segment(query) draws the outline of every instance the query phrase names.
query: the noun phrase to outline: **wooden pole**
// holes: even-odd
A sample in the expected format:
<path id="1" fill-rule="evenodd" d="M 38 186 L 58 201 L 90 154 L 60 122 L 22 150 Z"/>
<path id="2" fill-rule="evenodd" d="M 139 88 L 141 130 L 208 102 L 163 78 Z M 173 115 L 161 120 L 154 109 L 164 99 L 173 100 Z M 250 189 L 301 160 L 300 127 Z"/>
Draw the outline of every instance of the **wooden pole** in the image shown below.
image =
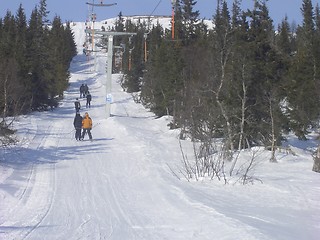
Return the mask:
<path id="1" fill-rule="evenodd" d="M 175 10 L 174 6 L 172 6 L 172 40 L 174 40 L 175 36 L 175 23 L 174 14 L 175 14 L 174 10 Z"/>

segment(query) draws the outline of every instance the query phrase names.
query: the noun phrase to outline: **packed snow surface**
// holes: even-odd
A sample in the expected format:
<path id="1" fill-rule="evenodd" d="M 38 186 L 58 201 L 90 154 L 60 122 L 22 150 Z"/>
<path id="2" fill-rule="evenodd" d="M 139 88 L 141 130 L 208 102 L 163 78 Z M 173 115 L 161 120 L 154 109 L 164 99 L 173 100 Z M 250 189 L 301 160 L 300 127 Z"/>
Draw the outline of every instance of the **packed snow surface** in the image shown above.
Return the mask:
<path id="1" fill-rule="evenodd" d="M 259 180 L 245 186 L 236 181 L 226 185 L 216 180 L 187 181 L 178 173 L 183 167 L 178 132 L 169 129 L 170 116 L 158 118 L 140 104 L 134 102 L 133 96 L 123 91 L 120 85 L 122 74 L 112 74 L 112 92 L 111 117 L 106 118 L 106 53 L 100 52 L 88 60 L 81 53 L 84 40 L 84 23 L 77 23 L 73 27 L 80 54 L 74 58 L 70 69 L 71 75 L 70 84 L 59 107 L 49 112 L 37 112 L 17 118 L 14 124 L 19 142 L 14 146 L 7 148 L 1 148 L 0 171 L 0 239 L 7 240 L 76 240 L 80 239 L 159 240 L 187 240 L 316 240 L 320 240 L 320 174 L 311 171 L 313 163 L 310 149 L 316 147 L 317 141 L 302 142 L 290 140 L 290 152 L 277 152 L 278 163 L 269 163 L 270 152 L 264 151 L 259 152 L 258 163 L 254 169 L 254 177 Z M 74 137 L 73 120 L 75 113 L 73 101 L 79 96 L 79 88 L 82 83 L 88 84 L 93 98 L 90 108 L 85 108 L 85 100 L 81 100 L 82 105 L 81 114 L 88 112 L 93 121 L 93 141 L 76 141 Z M 192 144 L 188 139 L 181 142 L 185 154 L 192 158 Z M 250 158 L 250 152 L 244 152 L 241 156 Z"/>

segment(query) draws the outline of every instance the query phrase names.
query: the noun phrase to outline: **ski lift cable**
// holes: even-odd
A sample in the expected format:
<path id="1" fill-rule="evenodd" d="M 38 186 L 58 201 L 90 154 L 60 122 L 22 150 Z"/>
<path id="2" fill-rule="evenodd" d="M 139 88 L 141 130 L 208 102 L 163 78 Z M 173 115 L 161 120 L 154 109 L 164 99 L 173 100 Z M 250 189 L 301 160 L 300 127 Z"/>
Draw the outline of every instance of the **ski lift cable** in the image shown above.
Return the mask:
<path id="1" fill-rule="evenodd" d="M 151 13 L 150 16 L 154 13 L 162 1 L 163 0 L 160 0 L 154 9 Z"/>
<path id="2" fill-rule="evenodd" d="M 145 38 L 146 36 L 147 35 L 152 31 L 150 30 L 151 18 L 152 14 L 154 13 L 162 1 L 163 0 L 159 0 L 159 1 L 156 6 L 150 14 L 149 13 L 148 20 L 148 30 L 149 30 L 147 34 L 146 32 Z"/>

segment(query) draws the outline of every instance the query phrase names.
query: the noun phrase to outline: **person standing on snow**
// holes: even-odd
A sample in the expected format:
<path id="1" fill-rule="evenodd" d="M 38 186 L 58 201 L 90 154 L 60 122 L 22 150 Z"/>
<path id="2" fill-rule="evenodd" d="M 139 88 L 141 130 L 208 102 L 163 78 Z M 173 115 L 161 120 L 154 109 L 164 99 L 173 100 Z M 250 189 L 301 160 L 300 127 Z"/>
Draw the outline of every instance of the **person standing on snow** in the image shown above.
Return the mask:
<path id="1" fill-rule="evenodd" d="M 85 97 L 84 90 L 85 92 L 85 87 L 83 83 L 80 87 L 80 98 L 84 98 Z"/>
<path id="2" fill-rule="evenodd" d="M 79 114 L 81 113 L 76 113 L 73 124 L 75 129 L 75 139 L 77 140 L 81 140 L 81 136 L 82 122 L 83 119 L 81 115 Z"/>
<path id="3" fill-rule="evenodd" d="M 84 97 L 88 94 L 89 88 L 86 83 L 84 86 L 84 96 L 82 97 Z"/>
<path id="4" fill-rule="evenodd" d="M 87 109 L 89 106 L 89 109 L 91 105 L 91 101 L 92 97 L 89 91 L 88 92 L 86 98 L 87 100 L 86 105 Z"/>
<path id="5" fill-rule="evenodd" d="M 76 100 L 74 103 L 76 111 L 76 112 L 80 112 L 79 111 L 81 107 L 80 101 L 79 101 L 77 97 Z"/>
<path id="6" fill-rule="evenodd" d="M 88 113 L 86 112 L 84 117 L 82 121 L 82 126 L 83 132 L 82 130 L 82 135 L 81 139 L 83 140 L 86 133 L 88 133 L 89 139 L 92 140 L 92 136 L 91 132 L 92 126 L 92 119 L 90 118 Z"/>

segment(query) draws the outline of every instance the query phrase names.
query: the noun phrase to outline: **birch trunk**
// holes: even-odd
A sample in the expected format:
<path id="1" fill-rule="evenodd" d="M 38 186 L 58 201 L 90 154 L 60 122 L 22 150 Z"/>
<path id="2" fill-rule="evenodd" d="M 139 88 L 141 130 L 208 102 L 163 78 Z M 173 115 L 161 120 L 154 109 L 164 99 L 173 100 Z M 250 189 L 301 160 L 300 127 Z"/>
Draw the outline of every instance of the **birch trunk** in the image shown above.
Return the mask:
<path id="1" fill-rule="evenodd" d="M 316 156 L 314 158 L 314 163 L 312 171 L 320 173 L 320 144 L 318 147 Z"/>

